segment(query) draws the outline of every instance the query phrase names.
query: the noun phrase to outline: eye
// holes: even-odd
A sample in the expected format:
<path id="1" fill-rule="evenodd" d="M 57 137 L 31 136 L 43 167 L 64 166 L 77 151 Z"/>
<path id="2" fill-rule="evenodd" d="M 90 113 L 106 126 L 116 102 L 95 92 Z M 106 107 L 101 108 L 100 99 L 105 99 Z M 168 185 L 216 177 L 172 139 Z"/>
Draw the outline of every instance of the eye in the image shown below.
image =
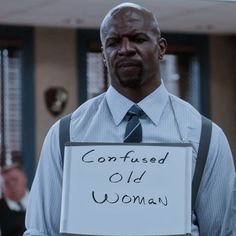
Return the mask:
<path id="1" fill-rule="evenodd" d="M 147 41 L 147 38 L 143 36 L 136 36 L 133 38 L 133 42 L 140 44 L 141 44 Z"/>
<path id="2" fill-rule="evenodd" d="M 115 47 L 119 42 L 119 40 L 115 38 L 110 38 L 112 39 L 108 39 L 106 43 L 106 46 L 109 47 Z"/>

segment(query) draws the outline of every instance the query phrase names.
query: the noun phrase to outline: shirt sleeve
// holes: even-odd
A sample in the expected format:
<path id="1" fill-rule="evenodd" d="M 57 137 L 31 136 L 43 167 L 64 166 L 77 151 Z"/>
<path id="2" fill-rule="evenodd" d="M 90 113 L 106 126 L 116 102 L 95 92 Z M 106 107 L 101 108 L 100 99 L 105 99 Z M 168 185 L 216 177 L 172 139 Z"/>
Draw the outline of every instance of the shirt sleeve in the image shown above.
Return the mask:
<path id="1" fill-rule="evenodd" d="M 42 236 L 51 235 L 55 236 L 59 235 L 60 216 L 61 204 L 62 178 L 62 168 L 58 134 L 59 126 L 57 122 L 49 131 L 44 141 L 38 165 L 34 180 L 30 191 L 29 200 L 26 213 L 26 230 L 23 236 L 29 236 L 33 235 Z"/>
<path id="2" fill-rule="evenodd" d="M 232 230 L 231 229 L 229 215 L 227 212 L 230 206 L 234 181 L 235 173 L 234 164 L 231 151 L 226 137 L 221 129 L 217 125 L 213 124 L 212 134 L 209 152 L 201 183 L 196 201 L 196 213 L 199 226 L 200 235 L 203 236 L 216 235 L 221 236 L 232 235 L 228 233 Z"/>
<path id="3" fill-rule="evenodd" d="M 236 234 L 236 175 L 235 177 L 234 188 L 232 198 L 231 213 L 230 213 L 231 215 L 230 216 L 232 220 L 233 236 L 235 236 Z"/>

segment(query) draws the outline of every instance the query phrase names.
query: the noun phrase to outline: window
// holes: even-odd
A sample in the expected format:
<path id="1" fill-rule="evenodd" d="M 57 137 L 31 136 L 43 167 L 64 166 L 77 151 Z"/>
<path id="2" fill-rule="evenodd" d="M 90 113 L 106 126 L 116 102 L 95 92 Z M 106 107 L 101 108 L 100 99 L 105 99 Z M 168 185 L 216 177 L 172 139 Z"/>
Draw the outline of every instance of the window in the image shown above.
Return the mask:
<path id="1" fill-rule="evenodd" d="M 86 57 L 87 71 L 87 99 L 89 99 L 96 96 L 100 94 L 106 90 L 108 86 L 105 73 L 106 73 L 105 70 L 102 58 L 102 56 L 101 52 L 88 52 Z"/>
<path id="2" fill-rule="evenodd" d="M 22 102 L 21 86 L 22 88 L 21 81 L 22 81 L 21 74 L 22 61 L 21 52 L 19 49 L 1 48 L 0 51 L 0 79 L 1 77 L 0 86 L 0 113 L 1 117 L 0 122 L 0 142 L 1 164 L 4 165 L 4 164 L 8 165 L 15 161 L 21 161 L 20 159 L 22 152 L 22 107 L 21 100 Z"/>
<path id="3" fill-rule="evenodd" d="M 161 73 L 165 86 L 169 92 L 183 99 L 193 105 L 196 109 L 200 110 L 200 71 L 198 58 L 194 54 L 182 53 L 180 54 L 167 54 L 161 62 Z"/>
<path id="4" fill-rule="evenodd" d="M 35 110 L 34 61 L 34 31 L 32 27 L 0 26 L 0 134 L 0 152 L 1 164 L 8 163 L 12 161 L 17 160 L 21 162 L 27 174 L 29 188 L 31 184 L 35 173 L 36 160 L 35 155 Z"/>

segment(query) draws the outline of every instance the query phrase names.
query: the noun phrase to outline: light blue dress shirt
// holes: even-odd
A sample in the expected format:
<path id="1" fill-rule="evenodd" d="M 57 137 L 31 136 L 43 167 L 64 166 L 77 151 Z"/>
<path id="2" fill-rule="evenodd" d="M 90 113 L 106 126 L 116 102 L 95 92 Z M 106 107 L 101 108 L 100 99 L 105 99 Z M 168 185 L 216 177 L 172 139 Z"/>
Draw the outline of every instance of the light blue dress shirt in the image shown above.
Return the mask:
<path id="1" fill-rule="evenodd" d="M 199 223 L 199 227 L 192 225 L 192 236 L 225 236 L 230 230 L 227 224 L 228 220 L 226 212 L 229 207 L 233 187 L 235 172 L 233 160 L 228 142 L 223 132 L 217 125 L 213 123 L 212 135 L 207 162 L 196 202 L 196 213 Z M 47 135 L 44 142 L 34 181 L 31 189 L 30 194 L 26 217 L 26 224 L 27 230 L 24 235 L 27 236 L 32 235 L 59 236 L 62 183 L 62 167 L 59 144 L 59 121 L 52 126 Z M 201 114 L 189 104 L 178 98 L 168 93 L 163 84 L 137 104 L 142 108 L 146 115 L 141 121 L 143 129 L 143 142 L 148 143 L 178 143 L 182 142 L 191 143 L 193 147 L 193 159 L 192 174 L 194 171 L 199 143 L 201 124 Z M 126 124 L 124 117 L 128 110 L 134 103 L 117 92 L 114 88 L 110 86 L 107 92 L 86 102 L 73 112 L 70 129 L 71 141 L 76 142 L 123 142 Z"/>
<path id="2" fill-rule="evenodd" d="M 230 215 L 232 222 L 233 231 L 233 235 L 236 236 L 236 175 L 235 178 L 234 187 L 232 199 L 232 204 L 231 215 Z"/>

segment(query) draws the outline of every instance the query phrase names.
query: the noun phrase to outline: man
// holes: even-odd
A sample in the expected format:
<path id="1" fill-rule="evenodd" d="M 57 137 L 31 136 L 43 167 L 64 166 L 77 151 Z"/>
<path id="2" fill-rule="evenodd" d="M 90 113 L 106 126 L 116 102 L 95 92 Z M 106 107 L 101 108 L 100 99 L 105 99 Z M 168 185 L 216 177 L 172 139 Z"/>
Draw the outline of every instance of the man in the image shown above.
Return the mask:
<path id="1" fill-rule="evenodd" d="M 161 36 L 157 21 L 151 12 L 136 4 L 126 3 L 115 7 L 106 15 L 101 25 L 100 32 L 104 62 L 107 68 L 111 86 L 106 93 L 86 102 L 72 114 L 70 130 L 71 141 L 80 142 L 116 142 L 121 143 L 130 139 L 130 133 L 125 135 L 126 126 L 128 122 L 127 113 L 135 103 L 141 109 L 138 126 L 142 125 L 141 138 L 136 142 L 153 143 L 184 143 L 191 143 L 193 147 L 193 173 L 195 166 L 201 129 L 201 116 L 191 105 L 168 93 L 163 84 L 161 79 L 159 63 L 166 51 L 167 43 Z M 196 204 L 196 210 L 193 215 L 192 235 L 211 236 L 227 235 L 228 231 L 227 220 L 225 212 L 229 206 L 230 196 L 232 192 L 234 176 L 234 165 L 230 149 L 225 136 L 222 131 L 217 125 L 213 124 L 212 134 L 208 157 Z M 42 151 L 35 179 L 32 187 L 26 223 L 27 230 L 25 235 L 59 235 L 62 182 L 62 164 L 59 146 L 59 123 L 57 122 L 49 131 L 43 145 Z"/>
<path id="2" fill-rule="evenodd" d="M 232 221 L 233 227 L 232 225 L 233 229 L 233 235 L 236 235 L 236 179 L 235 177 L 234 188 L 232 199 L 232 210 L 231 208 L 232 212 Z"/>
<path id="3" fill-rule="evenodd" d="M 24 233 L 25 229 L 25 214 L 27 202 L 28 195 L 27 182 L 27 178 L 19 164 L 14 164 L 9 166 L 3 167 L 2 171 L 3 187 L 3 197 L 0 201 L 0 230 L 2 236 L 20 236 Z"/>

